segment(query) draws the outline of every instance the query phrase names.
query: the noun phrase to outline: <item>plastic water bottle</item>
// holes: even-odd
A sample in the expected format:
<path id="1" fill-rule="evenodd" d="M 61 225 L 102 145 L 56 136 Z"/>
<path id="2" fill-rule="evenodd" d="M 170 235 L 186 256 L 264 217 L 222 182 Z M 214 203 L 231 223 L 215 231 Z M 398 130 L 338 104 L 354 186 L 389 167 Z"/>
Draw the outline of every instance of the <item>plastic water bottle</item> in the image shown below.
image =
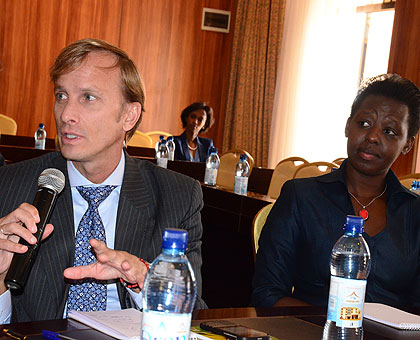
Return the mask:
<path id="1" fill-rule="evenodd" d="M 165 229 L 163 233 L 162 246 L 162 254 L 157 257 L 152 263 L 146 276 L 143 291 L 143 311 L 141 340 L 170 339 L 188 340 L 190 331 L 191 317 L 196 298 L 196 282 L 194 273 L 190 263 L 184 253 L 186 249 L 188 241 L 188 235 L 187 231 L 178 229 Z"/>
<path id="2" fill-rule="evenodd" d="M 366 288 L 367 278 L 369 274 L 371 265 L 369 248 L 362 235 L 364 228 L 364 221 L 362 217 L 356 216 L 346 216 L 345 234 L 339 239 L 333 247 L 330 266 L 331 276 L 327 318 L 323 334 L 323 340 L 338 339 L 363 339 L 363 330 L 362 326 L 364 301 Z"/>
<path id="3" fill-rule="evenodd" d="M 175 145 L 173 136 L 169 136 L 167 139 L 167 146 L 169 154 L 169 159 L 170 161 L 174 161 L 175 149 L 176 146 Z"/>
<path id="4" fill-rule="evenodd" d="M 237 194 L 246 195 L 247 193 L 248 178 L 250 170 L 250 167 L 247 161 L 247 157 L 246 154 L 240 154 L 240 159 L 236 166 L 235 174 L 234 191 Z"/>
<path id="5" fill-rule="evenodd" d="M 38 128 L 36 131 L 34 136 L 35 140 L 35 149 L 45 149 L 45 145 L 47 136 L 47 134 L 45 130 L 44 125 L 43 123 L 40 123 Z"/>
<path id="6" fill-rule="evenodd" d="M 211 146 L 210 150 L 210 154 L 207 159 L 206 162 L 206 168 L 205 172 L 204 183 L 211 186 L 215 186 L 216 185 L 216 181 L 218 170 L 220 164 L 220 160 L 218 155 L 217 152 L 218 152 L 217 148 Z"/>
<path id="7" fill-rule="evenodd" d="M 412 183 L 410 190 L 411 191 L 417 194 L 420 194 L 420 181 L 416 180 L 413 180 Z"/>
<path id="8" fill-rule="evenodd" d="M 164 139 L 164 137 L 165 136 L 161 135 L 160 134 L 159 139 L 155 146 L 155 151 L 158 152 L 159 148 L 159 147 L 161 143 Z"/>
<path id="9" fill-rule="evenodd" d="M 159 148 L 156 154 L 157 164 L 159 166 L 165 168 L 167 168 L 167 166 L 169 155 L 168 149 L 166 143 L 167 142 L 163 139 L 160 143 Z"/>

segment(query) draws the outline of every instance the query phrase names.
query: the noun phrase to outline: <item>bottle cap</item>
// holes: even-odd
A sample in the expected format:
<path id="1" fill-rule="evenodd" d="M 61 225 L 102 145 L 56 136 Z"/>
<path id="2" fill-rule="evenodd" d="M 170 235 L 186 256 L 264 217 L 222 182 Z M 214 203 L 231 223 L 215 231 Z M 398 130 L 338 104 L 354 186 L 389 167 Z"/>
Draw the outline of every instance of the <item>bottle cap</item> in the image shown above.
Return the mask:
<path id="1" fill-rule="evenodd" d="M 241 154 L 240 156 L 240 160 L 243 161 L 247 160 L 247 155 L 245 154 Z"/>
<path id="2" fill-rule="evenodd" d="M 43 129 L 44 127 L 44 123 L 40 123 L 39 125 L 40 126 L 38 127 Z"/>
<path id="3" fill-rule="evenodd" d="M 173 140 L 174 139 L 173 136 L 168 136 L 167 141 Z"/>
<path id="4" fill-rule="evenodd" d="M 346 217 L 345 230 L 347 232 L 359 233 L 363 233 L 364 229 L 364 221 L 363 217 L 350 215 L 347 215 Z"/>
<path id="5" fill-rule="evenodd" d="M 213 146 L 211 147 L 210 148 L 210 154 L 215 153 L 216 153 L 217 155 L 218 149 Z"/>
<path id="6" fill-rule="evenodd" d="M 170 228 L 168 228 L 164 230 L 162 238 L 162 248 L 167 249 L 175 249 L 184 250 L 187 248 L 188 240 L 188 235 L 187 231 L 180 229 Z"/>
<path id="7" fill-rule="evenodd" d="M 164 135 L 160 135 L 159 138 L 161 141 L 164 140 Z"/>

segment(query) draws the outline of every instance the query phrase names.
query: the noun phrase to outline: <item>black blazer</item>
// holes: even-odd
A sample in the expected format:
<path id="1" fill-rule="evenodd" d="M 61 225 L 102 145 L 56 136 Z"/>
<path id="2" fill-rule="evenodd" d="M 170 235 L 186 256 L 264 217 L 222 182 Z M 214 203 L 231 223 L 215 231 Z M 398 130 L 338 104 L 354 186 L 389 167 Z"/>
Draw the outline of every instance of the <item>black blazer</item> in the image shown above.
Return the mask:
<path id="1" fill-rule="evenodd" d="M 328 305 L 331 249 L 344 232 L 343 228 L 346 215 L 354 215 L 359 211 L 354 211 L 351 199 L 347 189 L 346 174 L 347 159 L 338 170 L 322 176 L 290 180 L 283 185 L 280 195 L 272 209 L 263 228 L 260 236 L 253 283 L 252 306 L 272 306 L 282 297 L 291 296 L 314 305 L 324 306 Z M 371 269 L 367 281 L 365 301 L 386 304 L 399 308 L 413 306 L 420 308 L 420 197 L 401 185 L 394 173 L 390 169 L 386 178 L 387 187 L 386 220 L 385 229 L 375 236 L 363 235 L 370 249 L 371 257 Z"/>
<path id="2" fill-rule="evenodd" d="M 161 237 L 164 228 L 173 227 L 188 230 L 189 240 L 187 255 L 195 272 L 198 290 L 196 308 L 207 308 L 201 297 L 201 244 L 202 228 L 200 214 L 203 204 L 201 187 L 199 183 L 191 178 L 157 166 L 150 162 L 131 158 L 126 155 L 125 172 L 118 206 L 115 242 L 115 249 L 123 250 L 151 262 L 161 251 Z M 63 276 L 64 269 L 73 265 L 75 241 L 72 200 L 70 186 L 68 181 L 66 161 L 59 152 L 47 154 L 41 157 L 17 163 L 0 168 L 0 216 L 5 216 L 24 202 L 32 203 L 37 190 L 37 178 L 44 169 L 54 167 L 62 171 L 66 177 L 66 186 L 58 198 L 50 221 L 55 228 L 51 236 L 42 243 L 34 265 L 22 294 L 12 294 L 12 322 L 19 322 L 62 318 L 69 287 Z M 136 307 L 126 289 L 118 283 L 118 294 L 122 308 Z"/>
<path id="3" fill-rule="evenodd" d="M 175 153 L 174 160 L 191 161 L 195 161 L 192 158 L 188 148 L 187 140 L 184 132 L 179 136 L 174 136 L 175 148 Z M 213 144 L 212 139 L 200 137 L 196 137 L 197 145 L 198 149 L 197 149 L 199 157 L 199 162 L 205 162 L 209 155 L 209 151 Z"/>

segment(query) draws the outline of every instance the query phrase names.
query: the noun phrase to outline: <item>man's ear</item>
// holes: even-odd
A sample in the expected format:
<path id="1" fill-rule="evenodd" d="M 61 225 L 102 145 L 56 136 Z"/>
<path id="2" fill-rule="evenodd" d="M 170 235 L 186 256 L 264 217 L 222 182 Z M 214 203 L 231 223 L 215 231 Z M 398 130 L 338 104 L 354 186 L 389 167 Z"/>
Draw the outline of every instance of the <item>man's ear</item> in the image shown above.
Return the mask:
<path id="1" fill-rule="evenodd" d="M 410 151 L 414 144 L 415 138 L 414 136 L 410 136 L 412 137 L 408 137 L 406 142 L 401 153 L 404 155 L 405 155 Z"/>
<path id="2" fill-rule="evenodd" d="M 349 138 L 348 137 L 349 133 L 349 127 L 351 119 L 351 118 L 350 116 L 347 120 L 345 128 L 345 137 Z"/>
<path id="3" fill-rule="evenodd" d="M 136 102 L 132 102 L 127 104 L 126 111 L 123 116 L 123 122 L 124 130 L 127 131 L 131 130 L 134 127 L 138 120 L 140 116 L 142 107 L 140 103 Z"/>

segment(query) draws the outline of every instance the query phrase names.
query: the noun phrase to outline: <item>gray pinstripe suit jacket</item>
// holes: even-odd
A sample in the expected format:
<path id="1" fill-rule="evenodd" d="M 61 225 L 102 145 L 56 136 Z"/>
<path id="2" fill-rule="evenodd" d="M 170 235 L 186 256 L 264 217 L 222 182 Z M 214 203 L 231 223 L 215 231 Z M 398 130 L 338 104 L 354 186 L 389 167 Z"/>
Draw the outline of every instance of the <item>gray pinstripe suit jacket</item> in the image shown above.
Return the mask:
<path id="1" fill-rule="evenodd" d="M 123 250 L 151 262 L 160 252 L 162 230 L 167 227 L 174 227 L 186 229 L 189 235 L 188 256 L 196 275 L 198 290 L 196 308 L 207 308 L 201 297 L 201 241 L 202 229 L 200 211 L 203 205 L 201 188 L 198 182 L 186 176 L 156 166 L 150 162 L 131 158 L 127 156 L 117 215 L 117 226 L 114 249 Z M 66 186 L 58 198 L 50 221 L 55 227 L 53 234 L 43 242 L 23 292 L 12 296 L 12 322 L 19 322 L 62 318 L 69 287 L 63 276 L 64 269 L 73 265 L 74 251 L 74 228 L 71 192 L 67 174 L 66 160 L 58 153 L 50 153 L 41 157 L 0 168 L 0 216 L 5 216 L 24 202 L 32 203 L 37 190 L 37 179 L 44 169 L 54 167 L 62 171 L 66 177 Z M 122 308 L 134 307 L 125 288 L 118 284 L 118 293 Z"/>

